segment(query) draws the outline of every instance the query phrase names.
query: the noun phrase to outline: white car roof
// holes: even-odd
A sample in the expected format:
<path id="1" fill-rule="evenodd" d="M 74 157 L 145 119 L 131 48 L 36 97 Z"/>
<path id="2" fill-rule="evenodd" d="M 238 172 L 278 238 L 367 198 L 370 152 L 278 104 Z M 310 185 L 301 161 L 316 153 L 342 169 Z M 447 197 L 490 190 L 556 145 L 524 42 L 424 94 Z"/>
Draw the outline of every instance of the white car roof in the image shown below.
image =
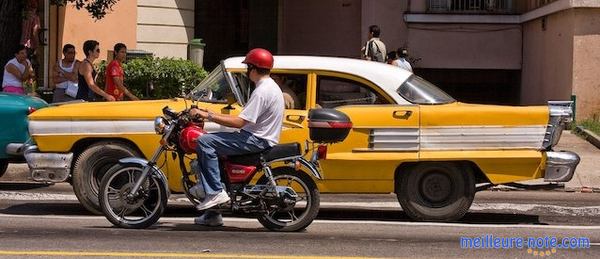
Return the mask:
<path id="1" fill-rule="evenodd" d="M 396 91 L 398 87 L 412 75 L 411 72 L 396 66 L 382 63 L 358 59 L 334 57 L 310 56 L 274 56 L 274 69 L 281 69 L 314 70 L 328 71 L 351 74 L 361 77 L 372 82 L 380 87 L 399 104 L 411 104 L 402 98 Z M 232 57 L 224 60 L 223 63 L 226 69 L 245 69 L 246 65 L 242 63 L 245 57 Z"/>

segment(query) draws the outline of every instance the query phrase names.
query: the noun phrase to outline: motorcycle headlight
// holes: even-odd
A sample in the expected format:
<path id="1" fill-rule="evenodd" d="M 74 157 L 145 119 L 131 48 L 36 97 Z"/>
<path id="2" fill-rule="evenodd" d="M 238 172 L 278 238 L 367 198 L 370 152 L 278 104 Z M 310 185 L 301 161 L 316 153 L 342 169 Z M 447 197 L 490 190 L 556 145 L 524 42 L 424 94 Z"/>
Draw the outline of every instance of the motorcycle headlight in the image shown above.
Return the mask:
<path id="1" fill-rule="evenodd" d="M 156 117 L 154 121 L 154 128 L 156 133 L 159 134 L 163 134 L 166 126 L 166 122 L 164 118 L 159 116 L 160 117 Z"/>

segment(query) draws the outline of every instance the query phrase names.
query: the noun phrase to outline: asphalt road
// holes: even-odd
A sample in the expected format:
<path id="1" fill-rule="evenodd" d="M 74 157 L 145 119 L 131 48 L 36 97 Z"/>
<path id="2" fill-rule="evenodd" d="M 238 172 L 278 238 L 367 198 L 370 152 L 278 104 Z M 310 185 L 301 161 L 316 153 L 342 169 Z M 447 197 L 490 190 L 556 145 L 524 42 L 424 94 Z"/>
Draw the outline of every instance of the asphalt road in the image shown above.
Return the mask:
<path id="1" fill-rule="evenodd" d="M 194 225 L 192 218 L 198 214 L 179 194 L 171 198 L 167 212 L 156 226 L 143 230 L 128 230 L 113 227 L 103 216 L 91 215 L 79 205 L 68 184 L 46 185 L 32 183 L 10 177 L 0 179 L 0 257 L 22 258 L 91 257 L 120 257 L 124 258 L 147 257 L 165 258 L 178 257 L 207 258 L 324 258 L 361 257 L 440 258 L 453 257 L 476 258 L 487 257 L 516 258 L 546 257 L 557 258 L 597 258 L 600 253 L 600 193 L 575 193 L 548 191 L 525 192 L 521 191 L 501 192 L 486 191 L 478 193 L 470 212 L 460 222 L 442 223 L 412 222 L 400 209 L 393 195 L 323 195 L 321 210 L 316 221 L 303 232 L 293 233 L 268 232 L 254 219 L 236 215 L 225 215 L 225 225 L 221 227 L 206 227 Z M 544 244 L 545 239 L 551 241 L 554 236 L 560 243 L 564 237 L 575 237 L 579 247 L 551 249 Z M 463 246 L 499 243 L 513 244 L 513 248 L 461 248 L 461 237 Z M 527 249 L 529 238 L 542 246 Z M 518 246 L 518 240 L 525 242 Z"/>

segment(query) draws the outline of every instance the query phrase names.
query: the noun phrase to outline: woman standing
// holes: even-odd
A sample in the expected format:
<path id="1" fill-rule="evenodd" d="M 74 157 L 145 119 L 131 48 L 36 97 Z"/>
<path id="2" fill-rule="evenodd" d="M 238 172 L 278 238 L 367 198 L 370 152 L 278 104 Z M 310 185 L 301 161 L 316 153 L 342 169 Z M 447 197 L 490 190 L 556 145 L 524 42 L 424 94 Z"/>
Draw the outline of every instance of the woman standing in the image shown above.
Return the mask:
<path id="1" fill-rule="evenodd" d="M 114 97 L 108 94 L 96 85 L 95 80 L 97 73 L 93 66 L 93 62 L 98 58 L 100 53 L 99 42 L 92 40 L 88 40 L 84 42 L 83 49 L 86 57 L 81 63 L 78 70 L 78 90 L 76 99 L 81 99 L 87 101 L 96 101 L 96 94 L 108 101 L 115 101 Z"/>
<path id="2" fill-rule="evenodd" d="M 109 94 L 113 96 L 117 101 L 122 101 L 125 95 L 130 100 L 140 100 L 136 96 L 131 93 L 126 87 L 124 83 L 124 72 L 121 64 L 125 61 L 127 53 L 127 48 L 125 44 L 121 43 L 117 43 L 114 47 L 114 51 L 113 60 L 109 64 L 106 69 L 105 79 L 106 85 L 105 91 Z"/>
<path id="3" fill-rule="evenodd" d="M 14 93 L 24 95 L 25 93 L 22 83 L 34 77 L 34 73 L 32 68 L 31 63 L 27 58 L 27 51 L 25 45 L 19 45 L 15 51 L 15 58 L 8 61 L 4 68 L 4 72 L 2 86 L 4 92 Z"/>

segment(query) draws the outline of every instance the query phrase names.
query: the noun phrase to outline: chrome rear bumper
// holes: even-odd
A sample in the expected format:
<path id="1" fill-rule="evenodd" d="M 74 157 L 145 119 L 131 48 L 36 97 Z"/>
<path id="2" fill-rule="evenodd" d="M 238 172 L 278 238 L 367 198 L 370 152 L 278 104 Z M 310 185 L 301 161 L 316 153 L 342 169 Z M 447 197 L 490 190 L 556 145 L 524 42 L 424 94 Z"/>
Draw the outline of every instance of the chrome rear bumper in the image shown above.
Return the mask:
<path id="1" fill-rule="evenodd" d="M 22 143 L 9 143 L 6 147 L 6 152 L 8 155 L 17 156 L 23 156 L 26 151 L 34 146 L 28 144 Z"/>
<path id="2" fill-rule="evenodd" d="M 72 161 L 73 157 L 73 153 L 43 153 L 38 151 L 36 146 L 31 146 L 24 155 L 30 170 L 33 181 L 48 182 L 63 182 L 67 180 L 70 174 Z"/>
<path id="3" fill-rule="evenodd" d="M 546 153 L 547 158 L 546 161 L 546 166 L 544 180 L 546 182 L 567 182 L 571 180 L 574 174 L 576 168 L 580 161 L 580 157 L 576 153 L 568 151 L 563 151 L 557 152 L 551 151 Z"/>

